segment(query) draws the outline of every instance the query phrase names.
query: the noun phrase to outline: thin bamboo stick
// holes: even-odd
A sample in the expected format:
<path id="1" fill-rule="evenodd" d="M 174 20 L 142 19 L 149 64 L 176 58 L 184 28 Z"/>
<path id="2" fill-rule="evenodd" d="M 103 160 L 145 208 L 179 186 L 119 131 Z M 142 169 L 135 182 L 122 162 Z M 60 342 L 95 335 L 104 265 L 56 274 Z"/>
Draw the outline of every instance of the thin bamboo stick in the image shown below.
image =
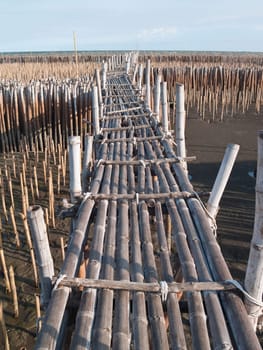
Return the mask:
<path id="1" fill-rule="evenodd" d="M 10 265 L 9 270 L 9 275 L 11 288 L 12 294 L 13 303 L 14 313 L 14 317 L 17 318 L 19 317 L 19 308 L 18 303 L 17 292 L 16 288 L 15 279 L 14 270 L 12 265 Z"/>
<path id="2" fill-rule="evenodd" d="M 8 273 L 7 267 L 5 259 L 3 243 L 2 238 L 2 228 L 0 231 L 0 256 L 1 264 L 3 271 L 5 283 L 6 292 L 9 293 L 11 292 L 11 286 Z"/>
<path id="3" fill-rule="evenodd" d="M 4 350 L 10 350 L 10 346 L 8 337 L 8 333 L 6 327 L 4 316 L 3 307 L 2 301 L 0 301 L 0 323 L 1 331 L 3 338 L 3 340 L 2 345 L 4 346 Z"/>

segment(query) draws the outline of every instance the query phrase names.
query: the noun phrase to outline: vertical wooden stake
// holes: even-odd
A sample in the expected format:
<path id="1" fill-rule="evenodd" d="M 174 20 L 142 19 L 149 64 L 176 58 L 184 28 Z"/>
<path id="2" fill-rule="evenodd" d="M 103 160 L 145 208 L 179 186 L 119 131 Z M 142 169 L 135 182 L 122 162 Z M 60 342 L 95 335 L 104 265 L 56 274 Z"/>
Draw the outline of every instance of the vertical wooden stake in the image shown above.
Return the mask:
<path id="1" fill-rule="evenodd" d="M 100 134 L 100 128 L 99 113 L 99 109 L 98 94 L 98 90 L 97 86 L 93 86 L 92 91 L 92 112 L 93 128 L 93 132 L 94 136 L 96 136 Z"/>
<path id="2" fill-rule="evenodd" d="M 175 131 L 176 135 L 177 151 L 177 155 L 182 158 L 186 157 L 185 136 L 185 119 L 184 98 L 184 85 L 182 84 L 178 84 L 177 82 L 176 87 L 176 129 Z"/>
<path id="3" fill-rule="evenodd" d="M 0 303 L 0 326 L 2 331 L 3 337 L 3 341 L 1 342 L 4 347 L 4 350 L 10 350 L 9 340 L 4 318 L 3 307 L 1 300 Z"/>
<path id="4" fill-rule="evenodd" d="M 34 251 L 32 243 L 29 229 L 27 221 L 26 216 L 23 215 L 23 213 L 20 213 L 20 216 L 23 222 L 25 236 L 26 236 L 27 243 L 30 251 L 31 261 L 32 261 L 33 273 L 35 282 L 35 286 L 38 287 L 38 277 L 36 263 L 35 258 Z"/>
<path id="5" fill-rule="evenodd" d="M 150 76 L 150 72 L 151 68 L 150 63 L 150 59 L 148 59 L 146 63 L 145 79 L 146 87 L 145 105 L 146 110 L 147 109 L 151 109 L 151 93 Z"/>
<path id="6" fill-rule="evenodd" d="M 10 282 L 7 268 L 5 258 L 2 239 L 2 233 L 0 229 L 0 259 L 3 271 L 5 282 L 6 290 L 9 294 L 11 291 L 11 286 Z"/>
<path id="7" fill-rule="evenodd" d="M 90 169 L 92 164 L 93 140 L 93 136 L 89 135 L 86 135 L 85 138 L 85 149 L 83 163 L 82 180 L 82 184 L 83 190 L 85 193 L 88 189 L 88 178 L 90 171 Z"/>
<path id="8" fill-rule="evenodd" d="M 60 237 L 61 254 L 62 260 L 63 262 L 65 258 L 65 250 L 64 241 L 63 237 Z"/>
<path id="9" fill-rule="evenodd" d="M 40 300 L 39 295 L 35 294 L 35 298 L 36 312 L 37 325 L 37 329 L 36 333 L 38 334 L 41 330 L 42 325 L 41 318 L 41 313 Z"/>
<path id="10" fill-rule="evenodd" d="M 167 99 L 167 82 L 162 82 L 161 85 L 161 95 L 162 113 L 162 120 L 163 130 L 165 134 L 167 134 L 169 130 L 168 119 Z"/>
<path id="11" fill-rule="evenodd" d="M 81 194 L 82 193 L 81 182 L 81 160 L 80 141 L 80 137 L 78 136 L 73 136 L 69 138 L 69 159 L 70 181 L 70 188 L 71 202 L 74 203 Z"/>
<path id="12" fill-rule="evenodd" d="M 44 216 L 42 208 L 39 206 L 28 207 L 27 216 L 33 239 L 34 249 L 36 256 L 37 263 L 39 268 L 39 272 L 41 287 L 41 303 L 46 307 L 49 301 L 52 287 L 52 283 L 51 282 L 54 275 L 54 268 L 53 261 L 50 250 Z"/>
<path id="13" fill-rule="evenodd" d="M 256 196 L 255 213 L 253 237 L 252 238 L 250 247 L 250 251 L 245 279 L 245 288 L 249 295 L 250 295 L 260 303 L 262 304 L 263 282 L 263 239 L 262 235 L 263 229 L 263 131 L 261 130 L 258 134 L 258 150 L 257 167 L 256 190 Z M 257 305 L 249 300 L 245 298 L 245 303 L 248 314 L 254 329 L 256 329 L 258 321 L 258 317 L 262 314 L 262 307 Z"/>
<path id="14" fill-rule="evenodd" d="M 14 210 L 12 206 L 11 206 L 9 211 L 10 213 L 10 215 L 11 219 L 14 232 L 15 236 L 16 245 L 19 249 L 20 246 L 20 242 L 19 235 L 17 228 L 16 221 L 15 222 Z"/>
<path id="15" fill-rule="evenodd" d="M 19 309 L 18 305 L 17 292 L 15 282 L 15 278 L 13 266 L 11 265 L 9 268 L 9 275 L 11 287 L 12 294 L 13 300 L 14 313 L 14 317 L 17 318 L 19 317 Z"/>
<path id="16" fill-rule="evenodd" d="M 34 181 L 35 187 L 36 197 L 39 198 L 39 190 L 38 183 L 37 170 L 36 166 L 33 167 L 34 177 Z"/>

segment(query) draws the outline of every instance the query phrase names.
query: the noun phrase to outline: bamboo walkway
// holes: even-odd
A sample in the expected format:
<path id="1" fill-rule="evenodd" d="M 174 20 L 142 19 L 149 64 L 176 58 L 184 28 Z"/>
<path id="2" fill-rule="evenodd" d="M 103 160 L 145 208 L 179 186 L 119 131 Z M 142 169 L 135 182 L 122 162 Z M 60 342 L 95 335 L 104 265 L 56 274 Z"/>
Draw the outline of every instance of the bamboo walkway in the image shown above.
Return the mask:
<path id="1" fill-rule="evenodd" d="M 36 349 L 148 349 L 248 349 L 262 349 L 247 317 L 241 295 L 231 284 L 232 277 L 225 262 L 215 236 L 211 221 L 199 195 L 195 192 L 188 178 L 187 160 L 176 157 L 176 146 L 171 135 L 165 132 L 149 109 L 145 108 L 138 93 L 133 87 L 127 74 L 120 71 L 108 75 L 103 97 L 103 117 L 100 121 L 100 136 L 95 137 L 94 145 L 96 157 L 88 191 L 84 196 L 73 220 L 71 238 L 59 277 L 53 289 L 42 327 L 37 340 Z M 85 266 L 85 278 L 78 278 L 80 269 Z"/>

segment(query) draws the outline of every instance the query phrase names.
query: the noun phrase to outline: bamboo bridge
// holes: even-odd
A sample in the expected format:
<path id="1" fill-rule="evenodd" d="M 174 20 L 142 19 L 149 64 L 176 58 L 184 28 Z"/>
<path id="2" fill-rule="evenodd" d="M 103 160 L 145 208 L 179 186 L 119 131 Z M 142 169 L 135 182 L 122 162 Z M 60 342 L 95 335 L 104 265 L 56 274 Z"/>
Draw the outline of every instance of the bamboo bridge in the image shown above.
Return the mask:
<path id="1" fill-rule="evenodd" d="M 52 289 L 42 326 L 37 338 L 36 349 L 161 349 L 261 349 L 243 303 L 243 295 L 236 287 L 216 239 L 215 230 L 215 220 L 202 201 L 202 193 L 196 193 L 188 177 L 187 164 L 193 157 L 186 157 L 181 138 L 170 133 L 164 117 L 161 122 L 156 114 L 151 111 L 147 90 L 143 101 L 139 90 L 135 88 L 127 69 L 123 67 L 108 72 L 101 89 L 94 88 L 94 94 L 101 94 L 97 99 L 102 102 L 92 107 L 96 116 L 94 122 L 94 136 L 86 137 L 86 166 L 83 181 L 83 190 L 73 185 L 71 192 L 73 205 L 64 214 L 73 216 L 70 238 L 64 262 Z M 79 138 L 70 139 L 70 147 L 79 146 Z M 78 154 L 71 159 L 72 163 L 77 162 Z M 39 210 L 33 207 L 30 216 Z"/>

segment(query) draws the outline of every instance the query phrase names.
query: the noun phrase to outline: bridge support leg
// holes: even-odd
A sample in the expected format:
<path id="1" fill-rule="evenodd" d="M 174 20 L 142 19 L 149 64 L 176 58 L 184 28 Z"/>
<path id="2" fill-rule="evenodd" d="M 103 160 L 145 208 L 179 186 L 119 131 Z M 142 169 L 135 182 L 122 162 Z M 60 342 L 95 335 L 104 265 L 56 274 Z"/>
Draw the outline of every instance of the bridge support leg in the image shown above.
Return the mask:
<path id="1" fill-rule="evenodd" d="M 219 203 L 223 194 L 225 188 L 231 172 L 237 155 L 239 150 L 239 145 L 235 144 L 229 144 L 226 149 L 225 154 L 218 173 L 209 198 L 207 205 L 207 210 L 214 219 L 216 217 L 219 207 Z"/>
<path id="2" fill-rule="evenodd" d="M 36 257 L 37 264 L 39 269 L 40 282 L 41 286 L 41 303 L 45 308 L 48 305 L 51 293 L 52 287 L 52 278 L 54 275 L 54 268 L 53 261 L 50 250 L 43 210 L 40 205 L 36 205 L 28 208 L 27 212 L 27 216 L 33 240 L 34 250 Z"/>
<path id="3" fill-rule="evenodd" d="M 73 136 L 69 138 L 69 159 L 70 181 L 70 190 L 71 202 L 74 203 L 78 197 L 80 197 L 82 193 L 81 183 L 81 179 L 80 175 L 81 171 L 81 159 L 80 140 L 80 136 Z"/>
<path id="4" fill-rule="evenodd" d="M 245 288 L 249 295 L 251 295 L 259 303 L 252 303 L 250 299 L 245 299 L 245 303 L 248 314 L 255 331 L 258 323 L 258 318 L 262 313 L 262 304 L 263 282 L 263 234 L 262 236 L 263 228 L 263 131 L 259 131 L 258 138 L 258 152 L 257 167 L 256 190 L 256 201 L 253 237 L 251 241 L 250 251 L 248 263 L 245 280 Z"/>
<path id="5" fill-rule="evenodd" d="M 185 135 L 185 118 L 184 97 L 184 85 L 182 84 L 177 83 L 176 86 L 176 129 L 175 131 L 176 135 L 177 151 L 177 155 L 182 158 L 186 157 Z"/>

